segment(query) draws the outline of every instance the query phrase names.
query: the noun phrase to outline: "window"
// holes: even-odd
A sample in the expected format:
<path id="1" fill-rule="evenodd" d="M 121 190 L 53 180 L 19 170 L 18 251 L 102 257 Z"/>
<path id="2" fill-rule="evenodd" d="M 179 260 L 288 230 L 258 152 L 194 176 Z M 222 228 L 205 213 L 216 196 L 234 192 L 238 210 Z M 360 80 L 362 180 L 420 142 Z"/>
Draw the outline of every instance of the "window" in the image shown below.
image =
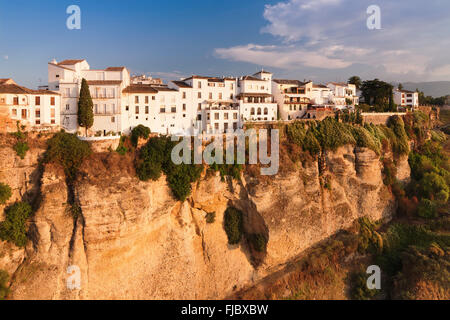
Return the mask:
<path id="1" fill-rule="evenodd" d="M 51 119 L 51 124 L 55 124 L 56 123 L 55 119 Z"/>
<path id="2" fill-rule="evenodd" d="M 35 114 L 36 118 L 40 118 L 40 109 L 36 109 L 36 110 Z"/>
<path id="3" fill-rule="evenodd" d="M 215 113 L 214 118 L 215 116 L 215 120 L 219 120 L 219 113 Z"/>
<path id="4" fill-rule="evenodd" d="M 229 119 L 229 114 L 227 113 L 224 114 L 224 119 L 227 120 Z"/>
<path id="5" fill-rule="evenodd" d="M 37 119 L 35 122 L 36 125 L 40 125 L 40 119 Z"/>
<path id="6" fill-rule="evenodd" d="M 201 89 L 202 88 L 202 84 L 199 80 L 198 84 L 198 88 Z"/>
<path id="7" fill-rule="evenodd" d="M 14 97 L 13 100 L 13 104 L 15 105 L 19 105 L 19 98 L 18 97 Z"/>
<path id="8" fill-rule="evenodd" d="M 219 130 L 219 123 L 215 123 L 215 130 Z"/>
<path id="9" fill-rule="evenodd" d="M 111 117 L 111 123 L 115 123 L 115 117 Z"/>
<path id="10" fill-rule="evenodd" d="M 51 97 L 51 101 L 50 104 L 51 106 L 55 106 L 55 97 Z"/>
<path id="11" fill-rule="evenodd" d="M 183 104 L 183 111 L 186 111 L 186 104 Z"/>
<path id="12" fill-rule="evenodd" d="M 147 96 L 145 96 L 145 103 L 148 104 L 149 102 L 149 97 Z"/>
<path id="13" fill-rule="evenodd" d="M 210 91 L 209 95 L 209 99 L 212 100 L 213 99 L 213 95 Z"/>
<path id="14" fill-rule="evenodd" d="M 37 96 L 35 98 L 35 104 L 36 106 L 40 106 L 40 98 L 41 97 Z"/>
<path id="15" fill-rule="evenodd" d="M 97 114 L 98 114 L 99 110 L 98 109 L 98 105 L 96 104 L 94 104 L 94 113 Z"/>
<path id="16" fill-rule="evenodd" d="M 161 106 L 163 107 L 160 107 L 160 113 L 165 113 L 165 107 Z"/>
<path id="17" fill-rule="evenodd" d="M 171 107 L 171 111 L 172 113 L 176 113 L 176 107 Z"/>
<path id="18" fill-rule="evenodd" d="M 15 117 L 17 117 L 17 109 L 12 109 L 12 115 Z"/>
<path id="19" fill-rule="evenodd" d="M 56 78 L 59 78 L 61 76 L 58 74 L 57 73 Z"/>
<path id="20" fill-rule="evenodd" d="M 198 99 L 201 99 L 202 97 L 202 96 L 201 92 L 198 92 Z"/>
<path id="21" fill-rule="evenodd" d="M 230 99 L 233 100 L 233 96 L 234 98 L 233 94 L 230 94 Z"/>
<path id="22" fill-rule="evenodd" d="M 139 114 L 139 106 L 135 106 L 135 113 L 138 114 Z"/>
<path id="23" fill-rule="evenodd" d="M 139 103 L 139 96 L 135 96 L 135 103 Z"/>
<path id="24" fill-rule="evenodd" d="M 149 106 L 145 106 L 145 114 L 149 114 Z"/>
<path id="25" fill-rule="evenodd" d="M 221 92 L 220 94 L 219 92 L 219 100 L 222 100 L 222 96 L 223 97 Z"/>
<path id="26" fill-rule="evenodd" d="M 27 117 L 27 110 L 26 109 L 22 109 L 21 112 L 22 119 L 26 119 Z"/>
<path id="27" fill-rule="evenodd" d="M 224 129 L 225 131 L 228 130 L 229 127 L 228 123 L 224 123 Z"/>
<path id="28" fill-rule="evenodd" d="M 70 109 L 70 105 L 68 104 L 66 104 L 66 111 L 69 111 Z"/>
<path id="29" fill-rule="evenodd" d="M 185 99 L 186 99 L 186 92 L 183 92 L 182 94 L 182 98 Z"/>
<path id="30" fill-rule="evenodd" d="M 152 96 L 152 99 L 153 101 L 156 100 L 156 96 Z"/>
<path id="31" fill-rule="evenodd" d="M 233 113 L 233 119 L 236 120 L 238 119 L 238 114 L 237 113 Z"/>
<path id="32" fill-rule="evenodd" d="M 125 110 L 128 111 L 129 111 L 129 106 L 126 106 Z"/>
<path id="33" fill-rule="evenodd" d="M 255 115 L 255 108 L 251 108 L 251 112 L 250 113 L 251 115 Z"/>
<path id="34" fill-rule="evenodd" d="M 202 106 L 200 102 L 198 105 L 198 110 L 201 110 Z"/>
<path id="35" fill-rule="evenodd" d="M 51 109 L 51 118 L 54 118 L 56 113 L 55 114 L 55 109 Z"/>

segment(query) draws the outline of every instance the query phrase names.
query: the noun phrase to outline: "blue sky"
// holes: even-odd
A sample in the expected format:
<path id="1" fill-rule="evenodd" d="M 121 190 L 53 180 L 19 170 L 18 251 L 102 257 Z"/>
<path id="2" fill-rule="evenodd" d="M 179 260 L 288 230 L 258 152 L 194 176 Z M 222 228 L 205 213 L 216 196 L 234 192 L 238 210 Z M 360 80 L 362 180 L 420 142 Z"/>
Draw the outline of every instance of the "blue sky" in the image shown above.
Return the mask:
<path id="1" fill-rule="evenodd" d="M 31 87 L 47 83 L 47 62 L 53 59 L 86 58 L 92 68 L 126 65 L 133 73 L 149 73 L 169 80 L 193 74 L 216 75 L 239 75 L 251 73 L 262 67 L 271 71 L 278 77 L 329 81 L 344 80 L 355 73 L 366 79 L 377 77 L 390 81 L 415 81 L 450 80 L 450 1 L 446 0 L 286 0 L 282 1 L 244 0 L 139 1 L 99 0 L 20 0 L 8 1 L 0 0 L 0 77 L 12 77 L 21 84 Z M 373 3 L 381 7 L 382 30 L 370 30 L 366 28 L 367 7 Z M 81 7 L 82 30 L 68 30 L 66 8 L 73 3 Z"/>

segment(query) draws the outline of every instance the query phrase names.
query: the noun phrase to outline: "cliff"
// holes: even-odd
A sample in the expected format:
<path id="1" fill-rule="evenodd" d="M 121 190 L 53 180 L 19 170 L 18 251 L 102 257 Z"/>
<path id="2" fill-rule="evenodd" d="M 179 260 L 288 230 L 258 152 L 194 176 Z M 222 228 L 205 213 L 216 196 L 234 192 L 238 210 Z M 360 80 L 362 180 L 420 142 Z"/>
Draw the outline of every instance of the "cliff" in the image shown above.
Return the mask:
<path id="1" fill-rule="evenodd" d="M 352 225 L 356 219 L 366 216 L 374 220 L 389 219 L 396 209 L 395 200 L 382 181 L 382 166 L 378 156 L 373 151 L 347 146 L 325 155 L 324 171 L 320 175 L 317 161 L 290 168 L 271 178 L 243 174 L 240 182 L 221 179 L 218 175 L 204 173 L 202 179 L 195 186 L 191 197 L 184 203 L 174 201 L 164 177 L 155 182 L 141 182 L 136 177 L 131 159 L 112 153 L 95 154 L 85 162 L 73 187 L 76 201 L 79 205 L 78 214 L 71 214 L 68 206 L 69 192 L 62 169 L 52 165 L 45 166 L 37 181 L 33 180 L 33 172 L 39 172 L 37 162 L 42 149 L 32 149 L 27 159 L 20 161 L 9 147 L 0 148 L 0 180 L 10 184 L 18 195 L 34 188 L 41 191 L 35 214 L 31 219 L 29 229 L 30 242 L 26 249 L 18 249 L 6 243 L 0 243 L 0 269 L 5 269 L 12 275 L 10 299 L 220 299 L 255 283 L 266 276 L 280 269 L 312 245 Z M 248 233 L 263 233 L 268 239 L 267 254 L 256 253 L 244 240 L 240 245 L 229 246 L 223 224 L 224 212 L 230 204 L 244 211 L 244 230 Z M 67 267 L 77 265 L 81 273 L 81 290 L 67 290 Z M 409 167 L 406 158 L 400 162 L 399 179 L 408 179 Z M 206 213 L 216 213 L 214 223 L 206 223 Z"/>

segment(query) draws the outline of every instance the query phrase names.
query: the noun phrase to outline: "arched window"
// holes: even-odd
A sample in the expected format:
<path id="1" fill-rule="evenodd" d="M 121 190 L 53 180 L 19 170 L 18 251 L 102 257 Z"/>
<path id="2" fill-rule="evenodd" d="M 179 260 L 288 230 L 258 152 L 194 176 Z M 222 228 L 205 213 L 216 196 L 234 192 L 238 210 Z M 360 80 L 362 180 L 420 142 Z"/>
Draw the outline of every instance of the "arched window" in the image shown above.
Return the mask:
<path id="1" fill-rule="evenodd" d="M 261 108 L 258 108 L 257 111 L 257 115 L 261 115 Z"/>
<path id="2" fill-rule="evenodd" d="M 255 108 L 251 108 L 251 113 L 249 114 L 254 115 L 255 115 Z"/>
<path id="3" fill-rule="evenodd" d="M 264 115 L 268 115 L 268 108 L 266 108 L 268 107 L 264 108 Z"/>

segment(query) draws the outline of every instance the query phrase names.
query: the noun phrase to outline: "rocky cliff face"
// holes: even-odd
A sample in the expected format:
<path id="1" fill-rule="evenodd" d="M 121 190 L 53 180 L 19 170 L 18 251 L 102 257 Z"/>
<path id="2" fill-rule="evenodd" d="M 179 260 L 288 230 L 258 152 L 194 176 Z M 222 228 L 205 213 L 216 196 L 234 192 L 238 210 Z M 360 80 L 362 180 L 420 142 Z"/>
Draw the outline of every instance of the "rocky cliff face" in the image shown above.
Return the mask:
<path id="1" fill-rule="evenodd" d="M 325 155 L 324 171 L 320 175 L 317 161 L 271 178 L 243 176 L 241 182 L 222 181 L 219 176 L 207 174 L 194 188 L 192 197 L 184 203 L 175 202 L 163 176 L 159 181 L 144 183 L 137 179 L 130 161 L 116 154 L 97 155 L 85 163 L 81 174 L 74 187 L 75 197 L 82 211 L 75 218 L 67 211 L 68 191 L 62 170 L 53 166 L 44 167 L 40 189 L 42 195 L 38 210 L 30 223 L 30 235 L 32 239 L 26 250 L 8 249 L 17 259 L 9 259 L 9 272 L 13 273 L 11 299 L 219 299 L 230 295 L 234 291 L 253 284 L 295 258 L 307 248 L 342 229 L 349 228 L 358 217 L 367 216 L 374 220 L 389 219 L 395 209 L 396 204 L 391 194 L 383 184 L 379 158 L 371 150 L 354 148 L 349 146 Z M 223 226 L 223 213 L 230 204 L 244 211 L 245 230 L 250 233 L 264 233 L 269 240 L 265 258 L 254 254 L 244 240 L 240 245 L 229 246 Z M 81 278 L 81 290 L 67 290 L 68 266 L 78 265 Z M 216 212 L 215 223 L 207 223 L 205 217 L 210 212 Z M 1 168 L 17 169 L 17 162 L 2 163 Z M 400 171 L 404 178 L 408 175 L 405 163 Z M 5 269 L 5 260 L 0 259 L 0 269 Z M 0 244 L 0 251 L 5 249 L 5 244 Z"/>

